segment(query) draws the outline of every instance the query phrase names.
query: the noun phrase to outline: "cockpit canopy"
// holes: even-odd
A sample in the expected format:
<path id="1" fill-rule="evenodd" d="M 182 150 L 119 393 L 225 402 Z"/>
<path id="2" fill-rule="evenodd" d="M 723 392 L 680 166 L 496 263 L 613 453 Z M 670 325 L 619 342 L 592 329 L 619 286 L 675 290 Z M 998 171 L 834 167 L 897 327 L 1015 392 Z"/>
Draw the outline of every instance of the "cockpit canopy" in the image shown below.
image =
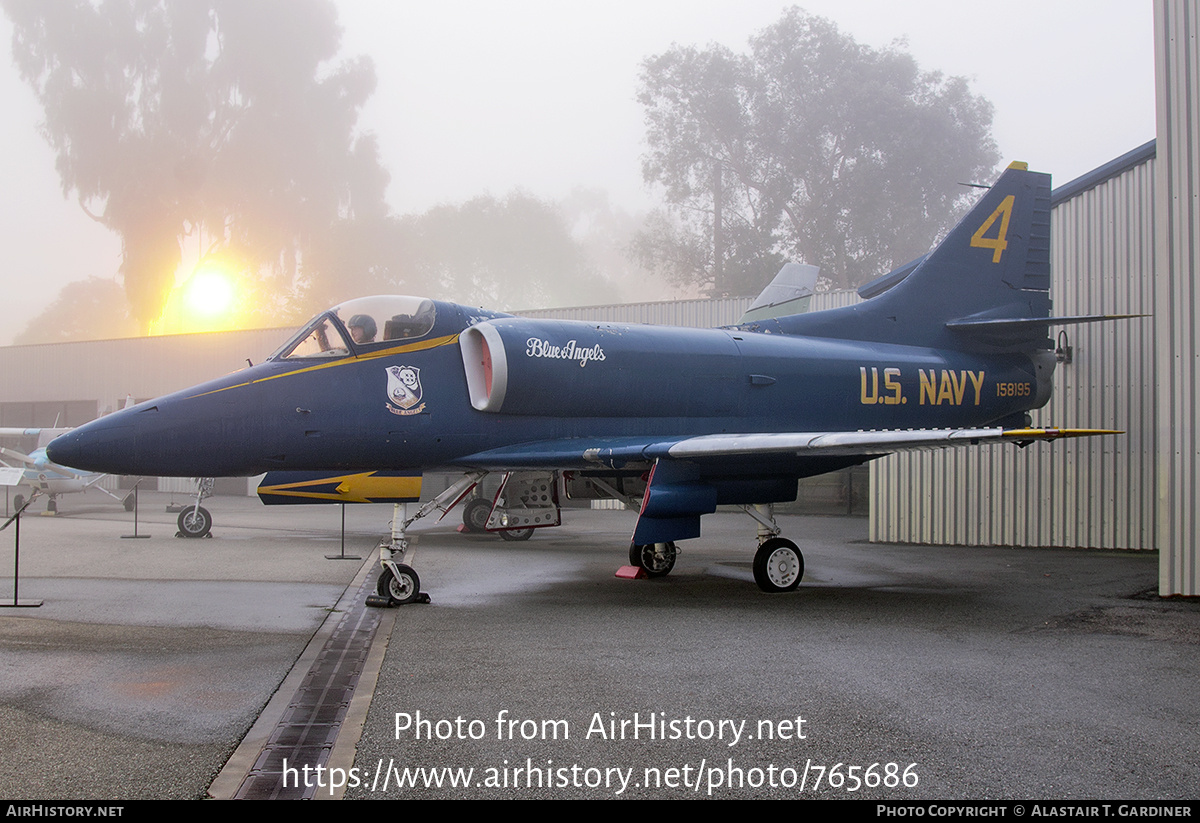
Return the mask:
<path id="1" fill-rule="evenodd" d="M 436 307 L 431 299 L 399 295 L 380 295 L 347 301 L 315 317 L 268 359 L 317 358 L 332 358 L 425 336 L 432 330 L 436 319 Z"/>

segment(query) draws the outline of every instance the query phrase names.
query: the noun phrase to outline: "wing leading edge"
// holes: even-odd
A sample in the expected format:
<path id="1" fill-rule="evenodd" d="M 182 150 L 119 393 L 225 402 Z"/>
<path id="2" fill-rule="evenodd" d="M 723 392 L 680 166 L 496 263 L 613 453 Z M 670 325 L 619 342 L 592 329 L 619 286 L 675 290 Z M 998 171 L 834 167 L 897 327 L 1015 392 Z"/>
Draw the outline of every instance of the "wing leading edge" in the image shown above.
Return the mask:
<path id="1" fill-rule="evenodd" d="M 496 469 L 545 468 L 552 469 L 594 467 L 598 465 L 620 468 L 632 463 L 652 463 L 658 460 L 702 461 L 707 458 L 770 456 L 856 456 L 873 457 L 897 452 L 1005 442 L 1023 445 L 1037 441 L 1119 434 L 1119 430 L 1062 428 L 990 428 L 720 434 L 680 437 L 586 439 L 565 439 L 531 442 L 478 453 L 453 461 L 459 465 Z"/>
<path id="2" fill-rule="evenodd" d="M 1043 428 L 971 428 L 963 429 L 895 430 L 838 432 L 737 434 L 705 435 L 684 439 L 669 447 L 668 456 L 677 459 L 694 459 L 708 457 L 790 454 L 801 456 L 807 453 L 840 456 L 858 455 L 873 456 L 888 454 L 899 451 L 928 450 L 960 445 L 975 445 L 1007 442 L 1022 445 L 1032 442 L 1123 433 L 1115 430 Z"/>

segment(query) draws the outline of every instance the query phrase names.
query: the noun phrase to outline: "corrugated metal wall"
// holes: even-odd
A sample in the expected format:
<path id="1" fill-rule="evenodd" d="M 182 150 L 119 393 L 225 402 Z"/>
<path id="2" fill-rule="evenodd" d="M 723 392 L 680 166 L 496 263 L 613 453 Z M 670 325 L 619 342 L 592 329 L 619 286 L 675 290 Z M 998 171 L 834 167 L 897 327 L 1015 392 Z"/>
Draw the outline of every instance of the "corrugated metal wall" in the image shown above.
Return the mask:
<path id="1" fill-rule="evenodd" d="M 128 395 L 145 399 L 176 391 L 244 367 L 247 356 L 259 363 L 285 340 L 293 329 L 266 329 L 245 331 L 0 347 L 0 402 L 79 401 L 97 401 L 96 414 L 115 408 Z M 43 426 L 53 425 L 53 420 L 34 423 Z"/>
<path id="2" fill-rule="evenodd" d="M 872 463 L 871 541 L 974 545 L 1007 545 L 1151 549 L 1156 547 L 1155 465 L 1156 429 L 1154 330 L 1153 318 L 1071 327 L 1068 332 L 1074 362 L 1056 368 L 1052 401 L 1033 415 L 1035 425 L 1124 429 L 1123 435 L 1017 448 L 1000 446 L 892 456 Z M 1056 205 L 1052 213 L 1052 296 L 1055 314 L 1152 313 L 1155 305 L 1154 226 L 1154 162 L 1151 158 Z"/>
<path id="3" fill-rule="evenodd" d="M 523 310 L 515 313 L 528 317 L 619 323 L 632 323 L 709 328 L 736 323 L 753 301 L 753 298 L 702 299 L 546 309 L 536 310 Z"/>
<path id="4" fill-rule="evenodd" d="M 1158 459 L 1159 493 L 1158 544 L 1160 548 L 1160 594 L 1200 595 L 1200 569 L 1197 562 L 1197 548 L 1200 544 L 1200 521 L 1196 510 L 1200 488 L 1200 439 L 1196 436 L 1200 409 L 1197 386 L 1200 381 L 1200 342 L 1197 325 L 1200 312 L 1200 178 L 1200 103 L 1196 99 L 1200 81 L 1200 12 L 1194 2 L 1159 0 L 1154 3 L 1158 150 L 1158 260 L 1160 281 L 1156 304 L 1158 357 Z"/>

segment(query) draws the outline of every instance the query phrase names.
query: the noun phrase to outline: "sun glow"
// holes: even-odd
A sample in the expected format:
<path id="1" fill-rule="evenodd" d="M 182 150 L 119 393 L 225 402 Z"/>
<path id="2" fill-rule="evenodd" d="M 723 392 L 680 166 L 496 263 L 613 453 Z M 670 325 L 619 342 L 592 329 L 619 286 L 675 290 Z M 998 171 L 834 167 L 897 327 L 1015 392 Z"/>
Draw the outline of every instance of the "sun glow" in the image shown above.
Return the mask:
<path id="1" fill-rule="evenodd" d="M 183 301 L 189 312 L 201 317 L 216 318 L 225 314 L 232 308 L 235 294 L 235 287 L 226 273 L 216 269 L 207 268 L 197 271 L 184 285 Z"/>
<path id="2" fill-rule="evenodd" d="M 173 288 L 167 299 L 161 316 L 151 327 L 150 334 L 171 334 L 234 330 L 242 327 L 246 319 L 243 305 L 245 301 L 243 277 L 214 261 L 210 260 L 201 263 L 184 282 Z"/>

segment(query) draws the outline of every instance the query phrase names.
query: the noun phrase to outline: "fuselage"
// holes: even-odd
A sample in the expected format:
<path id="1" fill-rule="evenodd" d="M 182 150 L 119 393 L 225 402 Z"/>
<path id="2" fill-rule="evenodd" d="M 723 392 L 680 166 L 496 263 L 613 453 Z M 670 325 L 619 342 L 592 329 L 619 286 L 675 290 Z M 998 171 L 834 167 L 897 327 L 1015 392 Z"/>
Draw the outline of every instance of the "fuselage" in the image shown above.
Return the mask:
<path id="1" fill-rule="evenodd" d="M 291 469 L 421 469 L 488 464 L 488 453 L 527 443 L 689 437 L 703 434 L 971 427 L 1009 420 L 1043 404 L 1049 396 L 1048 371 L 1023 354 L 970 354 L 953 350 L 720 329 L 709 330 L 522 318 L 418 298 L 380 297 L 351 301 L 316 317 L 265 362 L 211 382 L 128 408 L 63 435 L 50 446 L 50 458 L 62 464 L 108 473 L 169 476 L 228 476 Z M 564 469 L 561 449 L 546 461 Z"/>

